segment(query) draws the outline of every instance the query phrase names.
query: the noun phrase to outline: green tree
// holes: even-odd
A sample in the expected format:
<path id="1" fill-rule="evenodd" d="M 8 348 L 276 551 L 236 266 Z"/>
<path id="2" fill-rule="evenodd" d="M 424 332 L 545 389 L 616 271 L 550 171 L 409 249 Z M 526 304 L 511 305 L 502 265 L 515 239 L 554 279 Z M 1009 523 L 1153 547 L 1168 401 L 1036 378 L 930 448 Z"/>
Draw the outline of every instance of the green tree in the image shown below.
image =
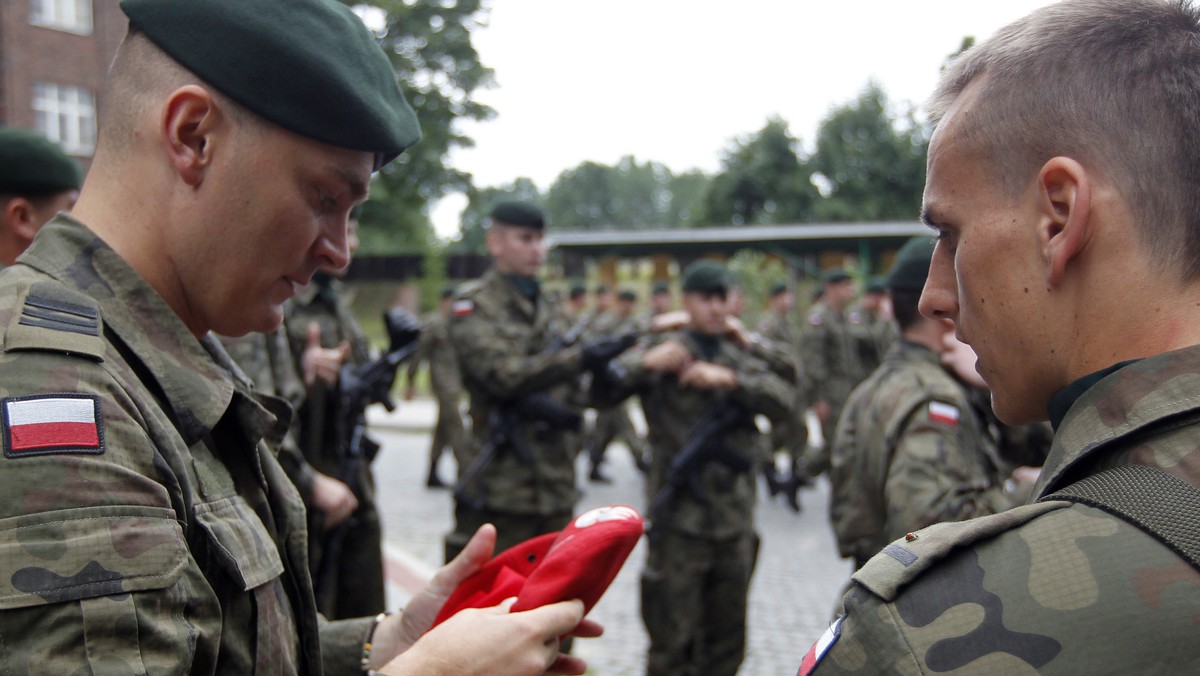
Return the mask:
<path id="1" fill-rule="evenodd" d="M 547 192 L 546 205 L 549 220 L 557 227 L 576 229 L 612 228 L 625 230 L 671 228 L 686 226 L 696 209 L 708 179 L 698 171 L 675 176 L 667 166 L 657 162 L 638 162 L 634 156 L 624 156 L 613 166 L 587 161 L 560 174 Z"/>
<path id="2" fill-rule="evenodd" d="M 507 200 L 519 200 L 541 205 L 542 199 L 537 187 L 531 179 L 522 177 L 504 186 L 478 189 L 472 188 L 467 192 L 468 202 L 462 214 L 459 237 L 448 245 L 448 251 L 455 253 L 486 253 L 484 238 L 487 217 L 497 203 Z"/>
<path id="3" fill-rule="evenodd" d="M 723 153 L 722 170 L 713 178 L 705 195 L 697 223 L 703 225 L 785 223 L 809 220 L 818 194 L 809 179 L 810 173 L 806 162 L 798 152 L 798 141 L 790 134 L 786 121 L 774 116 L 759 132 L 734 141 Z"/>
<path id="4" fill-rule="evenodd" d="M 856 100 L 833 110 L 819 126 L 816 151 L 811 160 L 825 197 L 816 206 L 815 215 L 818 220 L 827 221 L 914 219 L 919 212 L 925 177 L 925 161 L 929 136 L 910 109 L 894 114 L 881 87 L 872 81 Z"/>
<path id="5" fill-rule="evenodd" d="M 471 31 L 482 24 L 484 16 L 481 0 L 441 0 L 434 2 L 413 2 L 409 0 L 374 0 L 366 4 L 355 0 L 341 0 L 363 13 L 380 10 L 385 17 L 378 37 L 393 64 L 421 124 L 423 140 L 377 174 L 372 186 L 372 200 L 365 206 L 359 227 L 364 252 L 379 253 L 423 252 L 429 250 L 435 239 L 428 214 L 431 203 L 450 192 L 470 189 L 470 176 L 449 166 L 446 160 L 452 148 L 473 146 L 472 140 L 455 130 L 458 119 L 483 120 L 491 118 L 495 111 L 473 99 L 475 91 L 492 83 L 493 71 L 482 64 L 471 40 Z"/>

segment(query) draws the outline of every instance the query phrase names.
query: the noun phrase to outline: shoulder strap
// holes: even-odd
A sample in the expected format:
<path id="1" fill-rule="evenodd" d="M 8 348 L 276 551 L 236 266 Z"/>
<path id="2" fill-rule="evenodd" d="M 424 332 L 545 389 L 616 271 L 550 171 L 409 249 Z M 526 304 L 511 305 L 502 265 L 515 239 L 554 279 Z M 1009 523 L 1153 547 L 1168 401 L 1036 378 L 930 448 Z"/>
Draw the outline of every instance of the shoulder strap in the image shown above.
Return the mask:
<path id="1" fill-rule="evenodd" d="M 1200 488 L 1156 467 L 1137 465 L 1120 465 L 1088 477 L 1041 499 L 1040 501 L 1065 500 L 1081 503 L 1101 509 L 1121 518 L 1159 540 L 1200 570 Z"/>

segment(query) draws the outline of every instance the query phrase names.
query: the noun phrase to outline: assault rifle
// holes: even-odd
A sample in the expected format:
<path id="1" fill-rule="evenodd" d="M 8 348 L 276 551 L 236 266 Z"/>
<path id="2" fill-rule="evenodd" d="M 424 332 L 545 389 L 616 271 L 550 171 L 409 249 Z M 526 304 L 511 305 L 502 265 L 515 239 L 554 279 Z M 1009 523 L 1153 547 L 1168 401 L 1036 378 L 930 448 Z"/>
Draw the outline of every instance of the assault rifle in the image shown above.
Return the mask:
<path id="1" fill-rule="evenodd" d="M 362 465 L 371 463 L 381 446 L 367 435 L 365 410 L 370 404 L 379 403 L 389 412 L 395 409 L 390 393 L 399 365 L 414 353 L 423 325 L 417 318 L 402 308 L 391 308 L 383 314 L 390 342 L 388 351 L 374 361 L 360 365 L 343 365 L 339 373 L 338 390 L 341 420 L 352 422 L 349 434 L 339 435 L 339 452 L 341 463 L 337 478 L 349 487 L 361 501 L 363 493 L 359 480 Z M 323 612 L 331 612 L 341 554 L 347 534 L 358 523 L 354 515 L 325 534 L 321 556 L 314 584 L 318 607 Z"/>
<path id="2" fill-rule="evenodd" d="M 724 436 L 735 428 L 753 424 L 750 414 L 740 405 L 726 401 L 714 407 L 693 430 L 679 452 L 673 456 L 667 473 L 667 482 L 652 499 L 646 513 L 651 525 L 648 532 L 652 539 L 662 530 L 654 528 L 665 510 L 681 490 L 685 490 L 699 502 L 708 503 L 710 499 L 700 482 L 700 472 L 705 465 L 714 461 L 722 463 L 735 472 L 742 473 L 750 471 L 753 466 L 753 459 L 749 456 L 739 452 L 724 443 Z"/>
<path id="3" fill-rule="evenodd" d="M 454 490 L 455 500 L 478 510 L 484 509 L 487 497 L 481 494 L 472 495 L 469 489 L 483 471 L 505 451 L 512 451 L 522 464 L 532 464 L 535 460 L 532 450 L 520 432 L 522 424 L 542 424 L 552 430 L 567 431 L 580 431 L 582 423 L 581 414 L 543 392 L 537 392 L 502 405 L 490 414 L 487 422 L 490 436 L 480 451 L 461 473 Z M 637 336 L 630 334 L 589 343 L 585 348 L 583 356 L 585 367 L 598 374 L 610 360 L 633 344 Z M 568 348 L 578 342 L 588 325 L 587 319 L 579 321 L 566 333 L 553 339 L 542 354 L 552 354 Z"/>

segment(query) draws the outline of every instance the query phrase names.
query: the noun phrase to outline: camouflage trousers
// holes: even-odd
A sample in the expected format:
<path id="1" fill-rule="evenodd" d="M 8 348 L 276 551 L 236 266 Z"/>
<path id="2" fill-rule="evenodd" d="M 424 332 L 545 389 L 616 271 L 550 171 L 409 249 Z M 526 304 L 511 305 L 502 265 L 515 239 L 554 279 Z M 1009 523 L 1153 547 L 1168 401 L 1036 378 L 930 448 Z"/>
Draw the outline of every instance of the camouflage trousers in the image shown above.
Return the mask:
<path id="1" fill-rule="evenodd" d="M 618 438 L 627 445 L 636 459 L 644 458 L 646 448 L 645 440 L 637 431 L 625 406 L 622 404 L 615 407 L 598 411 L 594 426 L 584 445 L 588 455 L 591 467 L 595 467 L 601 463 L 608 446 Z"/>
<path id="2" fill-rule="evenodd" d="M 756 561 L 759 543 L 757 534 L 748 532 L 732 540 L 713 540 L 667 530 L 656 535 L 650 544 L 647 564 L 641 578 L 641 612 L 650 640 L 646 676 L 734 676 L 743 660 L 745 648 L 747 601 L 750 580 Z"/>
<path id="3" fill-rule="evenodd" d="M 465 441 L 465 433 L 463 419 L 456 400 L 439 400 L 438 407 L 438 415 L 430 447 L 430 476 L 434 474 L 438 461 L 448 447 L 459 466 L 464 466 L 465 450 L 463 445 Z"/>
<path id="4" fill-rule="evenodd" d="M 455 511 L 455 529 L 445 537 L 444 546 L 445 561 L 448 562 L 461 551 L 478 528 L 488 522 L 496 526 L 498 537 L 494 553 L 497 554 L 515 545 L 537 536 L 562 530 L 569 524 L 573 516 L 570 511 L 547 515 L 505 513 L 486 509 L 475 509 L 465 504 L 456 502 Z"/>

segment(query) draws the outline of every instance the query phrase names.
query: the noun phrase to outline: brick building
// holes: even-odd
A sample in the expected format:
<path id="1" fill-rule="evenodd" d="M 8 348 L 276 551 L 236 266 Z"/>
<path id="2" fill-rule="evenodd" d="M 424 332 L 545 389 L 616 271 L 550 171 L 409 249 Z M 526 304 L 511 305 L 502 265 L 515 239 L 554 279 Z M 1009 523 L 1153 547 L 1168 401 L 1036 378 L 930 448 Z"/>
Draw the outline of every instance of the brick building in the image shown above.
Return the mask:
<path id="1" fill-rule="evenodd" d="M 0 0 L 0 125 L 35 129 L 61 144 L 66 151 L 88 164 L 94 151 L 97 112 L 106 70 L 125 32 L 127 22 L 116 0 Z"/>

